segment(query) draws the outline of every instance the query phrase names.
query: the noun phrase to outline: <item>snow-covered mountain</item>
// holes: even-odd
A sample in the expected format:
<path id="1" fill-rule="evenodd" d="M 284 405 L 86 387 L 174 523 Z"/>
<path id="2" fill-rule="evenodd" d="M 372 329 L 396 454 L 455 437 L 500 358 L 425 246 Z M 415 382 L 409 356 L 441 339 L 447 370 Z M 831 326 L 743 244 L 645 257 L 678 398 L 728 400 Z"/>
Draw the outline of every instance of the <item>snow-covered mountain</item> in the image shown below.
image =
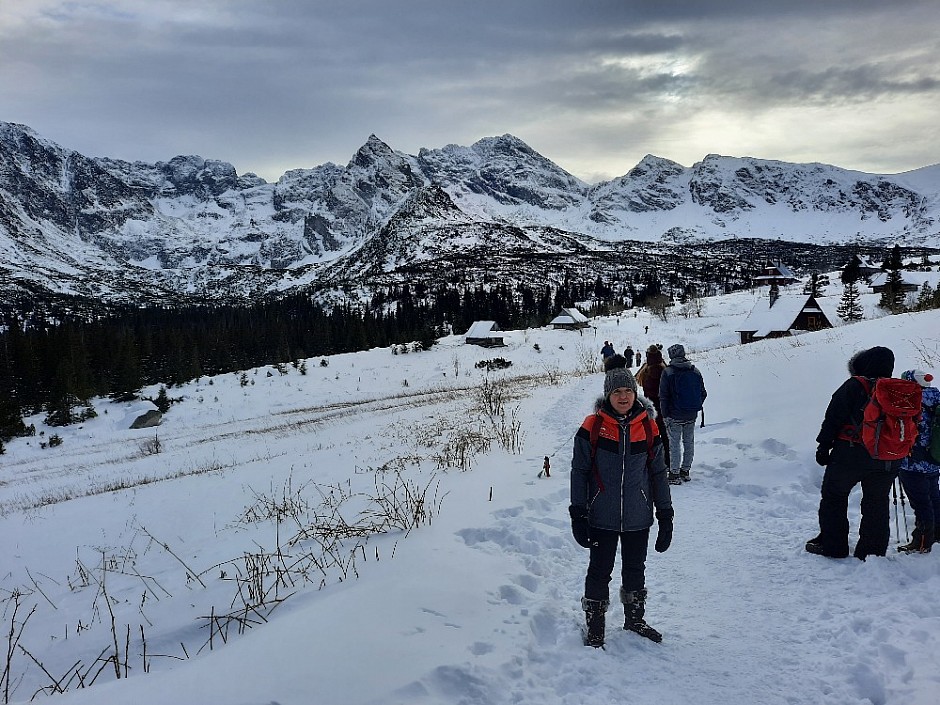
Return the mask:
<path id="1" fill-rule="evenodd" d="M 288 171 L 273 185 L 250 173 L 240 175 L 226 162 L 185 155 L 154 164 L 87 157 L 45 139 L 26 126 L 0 122 L 0 290 L 13 294 L 34 291 L 74 293 L 106 300 L 171 300 L 175 297 L 243 297 L 302 286 L 334 284 L 365 276 L 381 276 L 445 259 L 450 266 L 465 256 L 527 259 L 613 249 L 628 241 L 648 242 L 650 246 L 741 238 L 763 238 L 788 242 L 940 245 L 940 165 L 892 176 L 867 174 L 821 164 L 799 164 L 712 155 L 690 167 L 649 155 L 623 177 L 593 185 L 585 184 L 511 135 L 485 138 L 468 147 L 448 145 L 440 149 L 421 149 L 416 157 L 398 152 L 372 134 L 345 167 L 332 164 Z"/>

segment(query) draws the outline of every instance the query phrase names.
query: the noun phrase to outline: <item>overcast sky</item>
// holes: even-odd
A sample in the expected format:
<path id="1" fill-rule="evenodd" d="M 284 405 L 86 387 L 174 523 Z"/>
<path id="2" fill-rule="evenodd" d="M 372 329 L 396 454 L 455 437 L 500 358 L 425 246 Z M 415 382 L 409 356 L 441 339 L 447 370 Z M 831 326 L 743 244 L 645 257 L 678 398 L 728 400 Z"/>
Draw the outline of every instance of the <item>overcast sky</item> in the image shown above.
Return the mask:
<path id="1" fill-rule="evenodd" d="M 648 153 L 689 166 L 711 153 L 799 162 L 823 162 L 868 172 L 894 173 L 940 162 L 940 3 L 936 0 L 606 0 L 61 0 L 0 0 L 0 120 L 27 124 L 43 136 L 86 155 L 155 162 L 190 153 L 231 162 L 240 173 L 252 171 L 272 181 L 291 168 L 308 168 L 330 161 L 344 165 L 373 132 L 397 151 L 408 153 L 510 133 L 588 183 L 623 175 Z"/>

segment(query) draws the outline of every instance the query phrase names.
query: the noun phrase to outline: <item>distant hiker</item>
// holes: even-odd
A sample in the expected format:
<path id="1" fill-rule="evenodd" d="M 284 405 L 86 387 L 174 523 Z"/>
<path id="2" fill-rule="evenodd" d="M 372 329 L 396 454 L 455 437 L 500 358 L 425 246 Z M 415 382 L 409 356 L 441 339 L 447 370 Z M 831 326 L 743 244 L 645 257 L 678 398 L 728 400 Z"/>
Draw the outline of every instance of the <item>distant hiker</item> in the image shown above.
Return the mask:
<path id="1" fill-rule="evenodd" d="M 849 522 L 847 516 L 849 494 L 860 482 L 862 493 L 859 538 L 854 550 L 855 557 L 863 560 L 870 555 L 884 556 L 890 539 L 889 494 L 898 470 L 898 461 L 875 460 L 858 439 L 857 431 L 862 425 L 864 411 L 870 393 L 859 377 L 867 378 L 869 384 L 879 378 L 890 378 L 893 372 L 895 356 L 889 348 L 878 346 L 855 353 L 848 362 L 849 378 L 832 394 L 817 438 L 816 463 L 825 468 L 821 486 L 821 497 L 818 512 L 820 533 L 804 545 L 808 552 L 833 558 L 843 558 L 849 555 Z"/>
<path id="2" fill-rule="evenodd" d="M 669 363 L 662 372 L 659 389 L 659 401 L 661 412 L 667 430 L 670 458 L 669 483 L 680 484 L 690 480 L 690 470 L 694 455 L 694 435 L 696 419 L 703 406 L 707 393 L 701 372 L 686 358 L 686 354 L 683 344 L 674 344 L 668 348 Z"/>
<path id="3" fill-rule="evenodd" d="M 604 360 L 614 355 L 616 351 L 612 345 L 609 341 L 605 341 L 604 345 L 601 350 L 601 355 Z"/>
<path id="4" fill-rule="evenodd" d="M 645 326 L 644 327 L 644 333 L 647 334 L 648 334 L 648 332 L 649 326 L 647 325 Z"/>
<path id="5" fill-rule="evenodd" d="M 621 557 L 621 586 L 619 595 L 625 611 L 624 628 L 657 642 L 663 637 L 644 621 L 646 600 L 645 569 L 650 530 L 655 518 L 659 522 L 655 550 L 664 553 L 671 543 L 674 515 L 658 427 L 650 419 L 655 410 L 638 396 L 634 376 L 625 367 L 616 367 L 605 373 L 604 398 L 597 400 L 595 413 L 588 416 L 575 435 L 570 482 L 570 513 L 573 536 L 580 546 L 591 549 L 581 606 L 586 616 L 586 646 L 601 647 L 604 643 L 610 583 L 619 546 Z"/>
<path id="6" fill-rule="evenodd" d="M 668 433 L 662 413 L 660 402 L 660 384 L 663 372 L 666 366 L 660 348 L 655 345 L 650 345 L 646 353 L 646 361 L 638 371 L 635 377 L 638 383 L 642 387 L 643 395 L 652 401 L 657 412 L 656 421 L 662 438 L 667 439 L 664 443 L 664 457 L 667 468 L 670 468 L 670 450 L 668 442 Z"/>
<path id="7" fill-rule="evenodd" d="M 542 469 L 537 476 L 540 478 L 544 475 L 546 478 L 550 478 L 550 461 L 548 456 L 545 455 Z"/>
<path id="8" fill-rule="evenodd" d="M 922 388 L 922 411 L 918 429 L 918 436 L 910 456 L 901 461 L 899 477 L 915 514 L 915 525 L 910 543 L 898 547 L 898 551 L 909 553 L 929 553 L 933 543 L 940 541 L 940 390 L 930 385 L 934 375 L 917 370 L 909 370 L 902 373 L 901 378 L 917 382 Z"/>
<path id="9" fill-rule="evenodd" d="M 642 357 L 641 352 L 637 351 L 636 354 L 636 366 L 638 367 L 641 365 L 642 361 Z"/>
<path id="10" fill-rule="evenodd" d="M 632 346 L 628 346 L 624 351 L 623 356 L 625 359 L 626 366 L 628 369 L 633 367 L 634 363 L 634 351 Z"/>

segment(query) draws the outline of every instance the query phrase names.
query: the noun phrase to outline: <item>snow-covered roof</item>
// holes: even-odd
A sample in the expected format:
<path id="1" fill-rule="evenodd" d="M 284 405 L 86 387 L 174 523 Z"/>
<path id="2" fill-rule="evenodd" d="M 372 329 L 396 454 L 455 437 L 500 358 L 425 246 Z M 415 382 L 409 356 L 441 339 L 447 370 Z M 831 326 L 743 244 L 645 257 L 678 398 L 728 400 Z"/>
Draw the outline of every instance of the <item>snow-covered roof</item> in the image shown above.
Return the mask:
<path id="1" fill-rule="evenodd" d="M 499 330 L 495 321 L 478 321 L 473 323 L 469 330 L 467 331 L 466 338 L 475 339 L 498 337 L 502 336 L 492 334 Z"/>
<path id="2" fill-rule="evenodd" d="M 576 308 L 572 307 L 570 308 L 562 308 L 560 313 L 549 323 L 552 325 L 571 325 L 588 323 L 589 319 Z"/>
<path id="3" fill-rule="evenodd" d="M 805 294 L 795 294 L 781 293 L 771 308 L 769 304 L 769 298 L 761 297 L 743 322 L 739 326 L 738 331 L 754 332 L 754 338 L 762 338 L 775 331 L 787 331 L 804 308 L 811 313 L 824 313 L 821 308 L 814 306 L 807 307 L 810 297 Z"/>
<path id="4" fill-rule="evenodd" d="M 932 271 L 900 271 L 903 284 L 916 285 L 919 289 L 925 283 L 930 283 L 931 287 L 936 287 L 940 282 L 940 272 Z M 883 286 L 886 282 L 888 272 L 880 272 L 871 277 L 870 282 L 871 287 Z"/>

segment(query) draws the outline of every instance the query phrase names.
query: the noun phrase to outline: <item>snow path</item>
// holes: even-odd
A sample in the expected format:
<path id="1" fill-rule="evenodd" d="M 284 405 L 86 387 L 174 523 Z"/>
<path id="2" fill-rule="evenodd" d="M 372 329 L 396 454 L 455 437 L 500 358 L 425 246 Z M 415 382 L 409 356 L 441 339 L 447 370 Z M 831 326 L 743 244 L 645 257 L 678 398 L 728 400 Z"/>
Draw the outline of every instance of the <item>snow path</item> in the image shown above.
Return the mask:
<path id="1" fill-rule="evenodd" d="M 657 645 L 619 629 L 624 615 L 617 599 L 617 571 L 612 582 L 605 651 L 583 648 L 579 630 L 583 617 L 579 603 L 588 554 L 569 538 L 567 521 L 569 440 L 556 452 L 552 482 L 559 484 L 542 497 L 537 490 L 546 480 L 524 480 L 533 495 L 517 505 L 496 511 L 493 526 L 463 529 L 458 534 L 468 546 L 518 566 L 515 580 L 492 588 L 488 599 L 508 612 L 493 640 L 474 643 L 472 661 L 439 667 L 419 683 L 414 683 L 382 702 L 485 704 L 500 703 L 583 703 L 587 693 L 594 700 L 670 703 L 818 703 L 822 705 L 889 702 L 888 683 L 879 666 L 885 659 L 884 636 L 892 627 L 891 615 L 857 614 L 851 601 L 844 611 L 833 608 L 833 594 L 856 590 L 880 574 L 876 563 L 808 558 L 794 535 L 809 538 L 815 531 L 815 497 L 798 482 L 792 493 L 729 483 L 726 470 L 744 462 L 762 463 L 797 454 L 772 438 L 755 447 L 724 436 L 734 421 L 698 429 L 693 482 L 673 489 L 677 533 L 667 554 L 651 552 L 647 563 L 647 620 L 664 633 L 664 644 Z M 573 388 L 543 414 L 544 428 L 562 437 L 572 429 L 560 421 L 576 398 L 580 404 L 597 381 L 590 377 Z M 887 655 L 897 663 L 895 693 L 909 691 L 911 670 L 902 651 Z M 799 581 L 806 560 L 816 561 L 826 580 Z M 499 644 L 507 640 L 518 645 L 519 651 L 501 660 Z"/>

